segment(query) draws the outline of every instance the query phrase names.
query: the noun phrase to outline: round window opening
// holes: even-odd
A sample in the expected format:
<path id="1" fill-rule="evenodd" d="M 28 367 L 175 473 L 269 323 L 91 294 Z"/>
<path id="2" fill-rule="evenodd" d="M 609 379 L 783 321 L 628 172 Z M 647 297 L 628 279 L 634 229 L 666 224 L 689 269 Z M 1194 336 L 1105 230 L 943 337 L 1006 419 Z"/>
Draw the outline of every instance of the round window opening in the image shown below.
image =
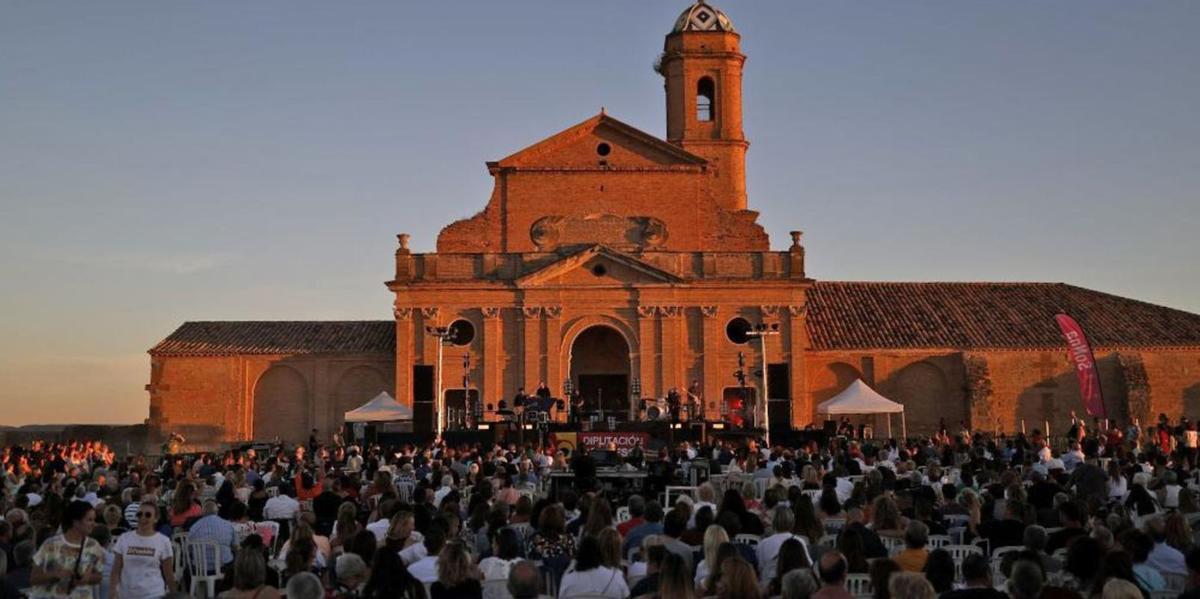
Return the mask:
<path id="1" fill-rule="evenodd" d="M 744 318 L 740 317 L 735 317 L 728 322 L 726 328 L 726 334 L 728 339 L 735 344 L 745 344 L 749 339 L 748 335 L 752 329 L 750 322 Z"/>
<path id="2" fill-rule="evenodd" d="M 601 277 L 607 274 L 607 268 L 602 264 L 597 264 L 592 267 L 591 271 L 593 275 L 597 277 Z"/>
<path id="3" fill-rule="evenodd" d="M 453 345 L 460 346 L 465 346 L 470 344 L 475 335 L 475 329 L 472 323 L 466 320 L 461 319 L 453 322 L 448 328 L 448 339 Z"/>
<path id="4" fill-rule="evenodd" d="M 607 143 L 602 142 L 597 146 L 596 150 L 599 156 L 608 156 L 611 152 L 611 146 Z"/>

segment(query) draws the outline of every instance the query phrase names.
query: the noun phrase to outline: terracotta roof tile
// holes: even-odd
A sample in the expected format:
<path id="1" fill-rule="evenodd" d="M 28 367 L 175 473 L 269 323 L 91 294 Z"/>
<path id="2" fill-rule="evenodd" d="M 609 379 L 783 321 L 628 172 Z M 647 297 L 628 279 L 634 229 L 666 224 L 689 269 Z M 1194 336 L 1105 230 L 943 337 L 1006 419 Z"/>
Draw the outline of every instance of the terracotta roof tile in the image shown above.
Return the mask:
<path id="1" fill-rule="evenodd" d="M 808 292 L 808 329 L 813 350 L 864 349 L 916 349 L 923 348 L 1028 349 L 1064 347 L 1065 343 L 1052 316 L 1063 310 L 1080 322 L 1094 347 L 1200 347 L 1200 315 L 1060 283 L 909 283 L 824 281 L 815 283 Z"/>
<path id="2" fill-rule="evenodd" d="M 185 323 L 148 352 L 154 355 L 198 356 L 253 354 L 386 353 L 395 353 L 395 323 L 391 321 L 198 321 Z"/>

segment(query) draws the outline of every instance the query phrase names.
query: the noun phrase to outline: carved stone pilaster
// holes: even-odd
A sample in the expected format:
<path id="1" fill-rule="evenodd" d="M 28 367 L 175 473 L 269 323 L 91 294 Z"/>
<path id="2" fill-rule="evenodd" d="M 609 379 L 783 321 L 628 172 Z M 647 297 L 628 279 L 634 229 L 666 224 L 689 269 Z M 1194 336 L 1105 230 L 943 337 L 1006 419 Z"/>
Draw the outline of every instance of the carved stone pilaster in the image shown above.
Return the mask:
<path id="1" fill-rule="evenodd" d="M 421 310 L 422 317 L 425 319 L 436 319 L 439 313 L 439 307 L 422 307 Z"/>
<path id="2" fill-rule="evenodd" d="M 398 307 L 398 306 L 393 309 L 395 319 L 400 320 L 409 320 L 412 318 L 413 308 L 409 307 Z"/>
<path id="3" fill-rule="evenodd" d="M 807 307 L 806 303 L 801 305 L 791 305 L 787 306 L 788 312 L 790 317 L 795 318 L 800 317 L 805 315 L 807 311 Z"/>
<path id="4" fill-rule="evenodd" d="M 501 311 L 500 307 L 482 307 L 481 311 L 485 319 L 495 319 L 500 317 Z"/>
<path id="5" fill-rule="evenodd" d="M 525 319 L 534 319 L 539 317 L 542 313 L 542 306 L 522 306 L 522 314 Z"/>
<path id="6" fill-rule="evenodd" d="M 560 318 L 562 313 L 562 306 L 544 306 L 543 309 L 543 314 L 548 318 Z"/>
<path id="7" fill-rule="evenodd" d="M 1142 426 L 1147 426 L 1152 420 L 1151 389 L 1147 372 L 1142 357 L 1140 353 L 1119 353 L 1117 357 L 1125 387 L 1130 419 L 1138 419 Z"/>
<path id="8" fill-rule="evenodd" d="M 676 318 L 682 316 L 683 312 L 683 306 L 658 306 L 658 313 L 662 316 L 668 318 Z"/>
<path id="9" fill-rule="evenodd" d="M 996 416 L 991 399 L 993 394 L 992 382 L 989 365 L 985 356 L 972 354 L 963 354 L 963 363 L 965 372 L 966 388 L 971 428 L 978 430 L 992 430 L 997 425 Z"/>
<path id="10" fill-rule="evenodd" d="M 714 318 L 719 314 L 718 306 L 712 305 L 708 305 L 706 306 L 701 306 L 700 309 L 703 317 L 708 318 Z"/>
<path id="11" fill-rule="evenodd" d="M 646 318 L 650 318 L 656 315 L 657 311 L 657 306 L 640 305 L 637 307 L 638 315 L 639 317 L 644 319 Z"/>

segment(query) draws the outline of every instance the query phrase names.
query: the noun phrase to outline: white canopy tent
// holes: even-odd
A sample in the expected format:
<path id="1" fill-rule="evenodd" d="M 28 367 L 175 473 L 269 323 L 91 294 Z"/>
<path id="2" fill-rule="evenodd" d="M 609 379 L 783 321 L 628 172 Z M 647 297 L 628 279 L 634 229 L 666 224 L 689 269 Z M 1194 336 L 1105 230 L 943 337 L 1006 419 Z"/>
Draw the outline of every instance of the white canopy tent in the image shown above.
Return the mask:
<path id="1" fill-rule="evenodd" d="M 845 389 L 830 399 L 818 405 L 817 414 L 836 415 L 866 415 L 885 414 L 888 419 L 888 436 L 892 437 L 891 422 L 891 415 L 897 413 L 901 415 L 903 437 L 907 437 L 903 404 L 890 400 L 878 393 L 860 379 L 856 379 Z"/>
<path id="2" fill-rule="evenodd" d="M 350 423 L 363 422 L 387 422 L 405 420 L 410 421 L 414 418 L 411 408 L 400 404 L 385 391 L 380 393 L 372 399 L 358 408 L 345 413 L 345 421 Z"/>

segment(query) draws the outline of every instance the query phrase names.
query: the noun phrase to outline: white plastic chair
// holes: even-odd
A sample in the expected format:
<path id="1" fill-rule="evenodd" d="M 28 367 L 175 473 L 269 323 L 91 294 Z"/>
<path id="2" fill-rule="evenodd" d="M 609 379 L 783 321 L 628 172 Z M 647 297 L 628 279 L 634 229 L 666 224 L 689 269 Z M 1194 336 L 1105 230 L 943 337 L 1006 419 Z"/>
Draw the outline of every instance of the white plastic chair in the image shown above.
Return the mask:
<path id="1" fill-rule="evenodd" d="M 744 533 L 735 535 L 733 542 L 737 544 L 743 544 L 756 547 L 761 539 L 760 535 L 746 534 Z"/>
<path id="2" fill-rule="evenodd" d="M 859 574 L 848 574 L 846 580 L 846 587 L 850 594 L 858 598 L 868 598 L 872 596 L 873 592 L 870 575 L 858 573 Z"/>
<path id="3" fill-rule="evenodd" d="M 950 535 L 929 535 L 927 543 L 931 550 L 945 547 L 954 543 Z"/>
<path id="4" fill-rule="evenodd" d="M 616 523 L 622 523 L 630 520 L 632 516 L 628 507 L 626 506 L 622 506 L 617 508 L 616 513 Z"/>
<path id="5" fill-rule="evenodd" d="M 186 558 L 186 554 L 188 535 L 187 531 L 177 531 L 172 536 L 172 547 L 174 554 L 173 565 L 175 580 L 180 582 L 184 579 L 184 575 L 187 565 Z"/>
<path id="6" fill-rule="evenodd" d="M 846 525 L 846 518 L 827 518 L 824 522 L 824 527 L 827 532 L 834 533 L 840 532 Z"/>
<path id="7" fill-rule="evenodd" d="M 482 599 L 512 599 L 512 596 L 508 590 L 507 585 L 507 579 L 494 579 L 492 580 L 485 580 L 482 584 L 483 588 Z"/>
<path id="8" fill-rule="evenodd" d="M 834 548 L 836 547 L 838 535 L 836 534 L 824 534 L 819 540 L 817 544 L 824 547 L 830 548 Z"/>
<path id="9" fill-rule="evenodd" d="M 905 544 L 903 540 L 897 537 L 893 537 L 880 535 L 880 540 L 882 544 L 888 552 L 889 555 L 894 555 L 903 549 Z"/>
<path id="10" fill-rule="evenodd" d="M 188 541 L 185 547 L 187 562 L 187 570 L 191 581 L 189 593 L 193 596 L 197 596 L 197 588 L 203 583 L 207 592 L 206 596 L 213 599 L 216 595 L 216 582 L 222 579 L 221 566 L 221 553 L 220 546 L 214 541 L 202 540 L 200 541 Z"/>
<path id="11" fill-rule="evenodd" d="M 1182 593 L 1186 587 L 1188 579 L 1187 575 L 1175 573 L 1162 572 L 1161 574 L 1166 584 L 1166 590 L 1170 591 L 1177 595 Z"/>
<path id="12" fill-rule="evenodd" d="M 992 555 L 992 559 L 991 563 L 994 580 L 1002 580 L 1005 578 L 1002 572 L 1001 567 L 1005 555 L 1018 552 L 1025 548 L 1022 546 L 1003 546 L 995 549 Z"/>
<path id="13" fill-rule="evenodd" d="M 977 545 L 949 545 L 942 548 L 950 554 L 955 564 L 955 580 L 961 580 L 962 576 L 962 563 L 966 556 L 971 554 L 984 555 L 983 549 Z"/>

